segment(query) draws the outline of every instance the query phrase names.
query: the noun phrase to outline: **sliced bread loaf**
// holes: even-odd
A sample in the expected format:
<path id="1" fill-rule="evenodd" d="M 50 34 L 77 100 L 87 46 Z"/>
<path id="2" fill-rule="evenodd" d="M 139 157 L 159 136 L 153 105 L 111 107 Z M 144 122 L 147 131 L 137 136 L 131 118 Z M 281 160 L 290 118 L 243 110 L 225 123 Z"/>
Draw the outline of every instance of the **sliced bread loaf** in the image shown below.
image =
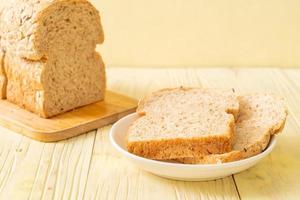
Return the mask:
<path id="1" fill-rule="evenodd" d="M 258 154 L 264 150 L 267 146 L 269 142 L 271 136 L 279 132 L 283 129 L 285 122 L 287 114 L 286 108 L 284 107 L 282 99 L 276 96 L 268 94 L 251 94 L 247 95 L 243 95 L 239 97 L 240 107 L 239 117 L 236 123 L 236 138 L 235 142 L 233 146 L 233 151 L 223 154 L 213 154 L 205 156 L 197 156 L 188 158 L 178 159 L 178 161 L 185 163 L 189 163 L 193 164 L 198 163 L 221 163 L 234 161 L 250 157 Z"/>
<path id="2" fill-rule="evenodd" d="M 103 100 L 105 92 L 105 71 L 103 62 L 101 58 L 95 51 L 96 45 L 102 43 L 104 38 L 99 13 L 87 0 L 11 0 L 3 9 L 0 15 L 0 28 L 1 48 L 4 53 L 2 57 L 2 66 L 0 74 L 0 88 L 2 92 L 1 97 L 39 115 L 47 118 L 72 109 L 101 100 Z"/>
<path id="3" fill-rule="evenodd" d="M 222 153 L 230 151 L 232 146 L 232 142 L 234 137 L 234 116 L 238 111 L 239 105 L 236 97 L 233 91 L 229 90 L 222 90 L 191 88 L 177 88 L 173 89 L 167 89 L 156 92 L 146 97 L 140 101 L 137 111 L 141 116 L 130 126 L 128 133 L 128 144 L 127 142 L 128 151 L 137 155 L 153 159 L 168 159 L 190 157 L 197 155 L 205 155 L 218 152 Z"/>

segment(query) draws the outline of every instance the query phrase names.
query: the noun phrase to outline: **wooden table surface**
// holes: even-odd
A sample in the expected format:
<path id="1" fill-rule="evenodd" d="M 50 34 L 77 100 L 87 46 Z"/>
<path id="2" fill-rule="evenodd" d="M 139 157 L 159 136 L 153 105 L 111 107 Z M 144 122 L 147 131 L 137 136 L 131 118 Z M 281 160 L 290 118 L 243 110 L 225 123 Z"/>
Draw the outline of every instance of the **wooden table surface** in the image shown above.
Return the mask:
<path id="1" fill-rule="evenodd" d="M 273 92 L 285 97 L 289 113 L 286 126 L 282 134 L 278 136 L 278 142 L 273 152 L 261 162 L 252 168 L 239 174 L 215 181 L 203 182 L 190 182 L 174 181 L 158 177 L 138 169 L 115 151 L 108 141 L 109 126 L 84 134 L 78 137 L 56 143 L 43 143 L 32 140 L 0 127 L 0 185 L 1 199 L 131 199 L 240 199 L 300 199 L 300 69 L 279 69 L 273 68 L 253 69 L 220 68 L 202 69 L 189 68 L 167 69 L 109 68 L 107 72 L 108 82 L 108 88 L 135 98 L 139 98 L 152 91 L 165 87 L 170 87 L 183 85 L 188 86 L 195 86 L 229 88 L 233 87 L 237 90 L 267 92 Z"/>

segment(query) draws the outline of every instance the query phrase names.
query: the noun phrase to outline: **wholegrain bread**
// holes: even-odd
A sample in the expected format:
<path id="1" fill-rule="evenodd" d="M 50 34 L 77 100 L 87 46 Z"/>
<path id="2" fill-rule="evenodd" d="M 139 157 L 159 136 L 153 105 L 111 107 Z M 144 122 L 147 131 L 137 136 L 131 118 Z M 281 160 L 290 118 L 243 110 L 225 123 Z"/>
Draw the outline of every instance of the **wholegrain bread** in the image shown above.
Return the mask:
<path id="1" fill-rule="evenodd" d="M 97 44 L 101 44 L 104 39 L 103 32 L 98 11 L 87 0 L 11 0 L 3 9 L 0 15 L 0 33 L 2 57 L 2 65 L 0 75 L 0 80 L 1 98 L 6 98 L 10 101 L 28 110 L 36 113 L 43 117 L 50 117 L 75 108 L 98 101 L 103 100 L 105 91 L 105 69 L 102 59 L 95 50 Z"/>
<path id="2" fill-rule="evenodd" d="M 206 163 L 210 164 L 215 163 L 221 163 L 234 161 L 239 160 L 253 156 L 258 154 L 264 150 L 267 146 L 272 135 L 276 134 L 282 130 L 284 126 L 287 114 L 287 112 L 283 104 L 283 100 L 276 96 L 268 94 L 249 94 L 245 95 L 239 96 L 240 109 L 239 113 L 239 117 L 236 123 L 236 138 L 235 142 L 233 146 L 233 151 L 223 154 L 213 154 L 205 156 L 197 156 L 188 158 L 178 159 L 176 160 L 180 162 L 193 164 L 197 163 L 201 164 Z"/>
<path id="3" fill-rule="evenodd" d="M 140 156 L 152 159 L 168 159 L 189 157 L 197 155 L 205 155 L 213 153 L 224 153 L 230 151 L 234 137 L 234 117 L 238 112 L 239 106 L 237 98 L 232 90 L 201 89 L 199 88 L 176 88 L 162 90 L 153 93 L 140 101 L 137 111 L 140 116 L 128 129 L 128 144 L 127 142 L 128 151 Z"/>

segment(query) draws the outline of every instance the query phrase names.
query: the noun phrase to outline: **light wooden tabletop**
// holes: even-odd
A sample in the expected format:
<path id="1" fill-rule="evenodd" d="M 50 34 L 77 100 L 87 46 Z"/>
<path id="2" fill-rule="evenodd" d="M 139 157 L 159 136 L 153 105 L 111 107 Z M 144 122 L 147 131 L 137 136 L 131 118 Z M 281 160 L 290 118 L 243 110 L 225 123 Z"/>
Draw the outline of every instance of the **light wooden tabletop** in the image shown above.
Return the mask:
<path id="1" fill-rule="evenodd" d="M 285 97 L 289 113 L 287 123 L 283 133 L 278 136 L 278 143 L 271 155 L 252 168 L 242 173 L 219 180 L 206 182 L 188 182 L 174 181 L 158 177 L 138 169 L 115 151 L 108 141 L 109 126 L 84 134 L 78 137 L 56 143 L 45 143 L 37 142 L 0 127 L 0 185 L 1 199 L 122 199 L 230 199 L 299 199 L 300 195 L 300 99 L 300 69 L 277 69 L 273 68 L 263 69 L 233 69 L 225 68 L 197 69 L 187 68 L 169 69 L 108 68 L 107 73 L 109 89 L 132 97 L 139 98 L 152 91 L 165 87 L 181 86 L 179 85 L 227 88 L 246 91 L 272 92 Z"/>

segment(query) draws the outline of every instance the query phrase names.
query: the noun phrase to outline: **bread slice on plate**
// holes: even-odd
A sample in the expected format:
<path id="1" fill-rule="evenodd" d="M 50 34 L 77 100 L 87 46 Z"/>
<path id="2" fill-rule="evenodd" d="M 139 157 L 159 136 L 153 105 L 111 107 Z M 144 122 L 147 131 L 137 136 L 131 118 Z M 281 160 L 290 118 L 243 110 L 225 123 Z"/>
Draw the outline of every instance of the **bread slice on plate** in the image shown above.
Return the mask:
<path id="1" fill-rule="evenodd" d="M 258 154 L 266 148 L 272 135 L 279 133 L 283 128 L 286 120 L 287 112 L 282 99 L 276 96 L 268 94 L 249 94 L 245 95 L 239 96 L 240 110 L 238 119 L 236 123 L 236 139 L 232 151 L 224 154 L 213 154 L 205 156 L 197 156 L 188 158 L 178 159 L 176 160 L 180 162 L 194 164 L 208 164 L 229 162 L 244 159 Z"/>
<path id="2" fill-rule="evenodd" d="M 197 155 L 219 154 L 231 151 L 234 134 L 234 124 L 235 120 L 234 116 L 238 114 L 239 104 L 236 95 L 232 90 L 226 90 L 191 88 L 182 88 L 166 89 L 155 92 L 140 101 L 137 111 L 140 116 L 129 128 L 127 142 L 128 151 L 140 156 L 152 159 L 170 159 L 190 157 Z"/>

